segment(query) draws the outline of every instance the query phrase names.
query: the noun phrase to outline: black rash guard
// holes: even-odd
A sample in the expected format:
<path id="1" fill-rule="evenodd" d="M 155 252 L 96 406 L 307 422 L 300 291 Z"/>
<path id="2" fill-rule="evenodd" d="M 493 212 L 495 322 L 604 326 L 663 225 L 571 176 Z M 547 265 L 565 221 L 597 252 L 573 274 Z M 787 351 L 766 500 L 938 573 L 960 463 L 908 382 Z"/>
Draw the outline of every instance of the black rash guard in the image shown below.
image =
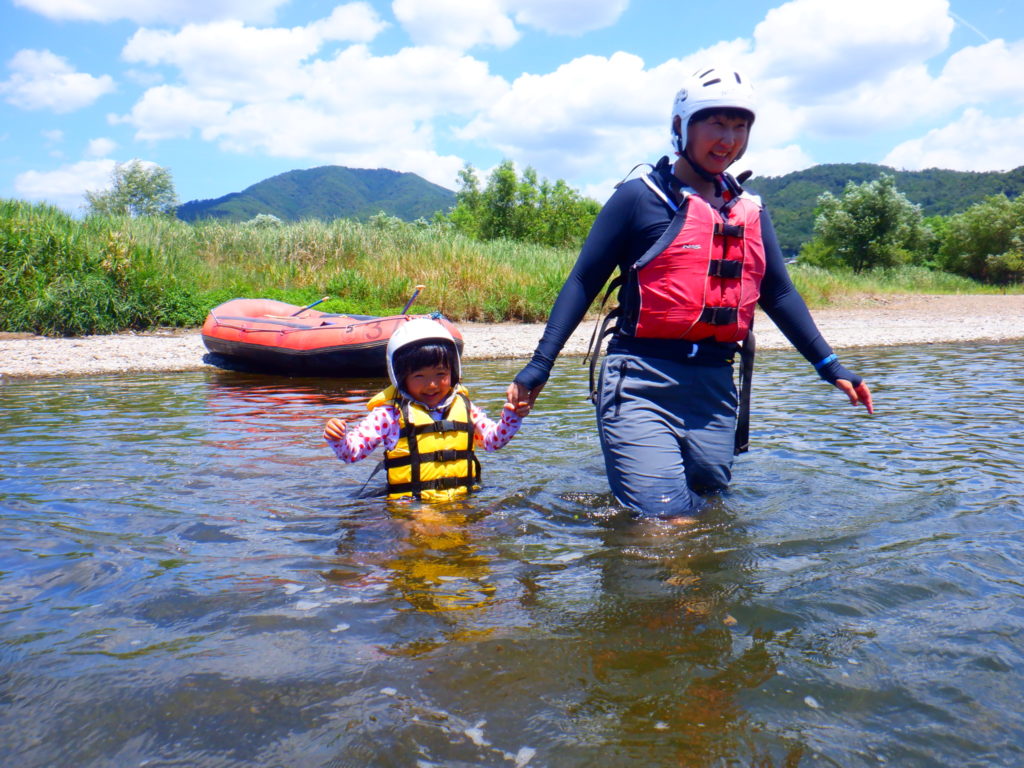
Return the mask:
<path id="1" fill-rule="evenodd" d="M 654 244 L 669 225 L 675 213 L 640 178 L 622 183 L 599 213 L 572 269 L 555 302 L 545 329 L 531 360 L 514 379 L 529 390 L 546 382 L 557 356 L 615 270 L 627 275 L 630 267 Z M 862 380 L 837 362 L 829 345 L 822 336 L 789 275 L 768 212 L 763 210 L 760 218 L 766 263 L 758 304 L 799 352 L 810 362 L 818 367 L 821 378 L 832 383 L 843 377 L 858 386 Z M 738 347 L 736 343 L 700 342 L 700 354 L 689 358 L 693 343 L 658 339 L 639 339 L 616 333 L 609 345 L 609 351 L 685 361 L 707 365 L 730 365 Z M 667 157 L 663 157 L 649 176 L 673 201 L 680 184 Z"/>

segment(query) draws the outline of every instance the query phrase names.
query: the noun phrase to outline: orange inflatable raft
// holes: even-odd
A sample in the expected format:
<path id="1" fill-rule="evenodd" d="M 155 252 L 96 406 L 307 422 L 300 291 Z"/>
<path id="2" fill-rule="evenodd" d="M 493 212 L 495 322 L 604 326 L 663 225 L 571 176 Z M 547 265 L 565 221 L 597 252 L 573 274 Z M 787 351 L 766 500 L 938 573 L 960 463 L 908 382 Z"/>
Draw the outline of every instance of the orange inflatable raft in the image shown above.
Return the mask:
<path id="1" fill-rule="evenodd" d="M 412 315 L 374 316 L 325 313 L 274 300 L 238 298 L 224 303 L 210 310 L 202 329 L 202 338 L 207 349 L 212 353 L 247 368 L 279 374 L 344 377 L 386 377 L 386 347 L 391 335 L 404 323 L 415 317 L 433 317 L 445 326 L 455 339 L 461 354 L 463 342 L 460 332 L 449 320 L 438 315 Z"/>

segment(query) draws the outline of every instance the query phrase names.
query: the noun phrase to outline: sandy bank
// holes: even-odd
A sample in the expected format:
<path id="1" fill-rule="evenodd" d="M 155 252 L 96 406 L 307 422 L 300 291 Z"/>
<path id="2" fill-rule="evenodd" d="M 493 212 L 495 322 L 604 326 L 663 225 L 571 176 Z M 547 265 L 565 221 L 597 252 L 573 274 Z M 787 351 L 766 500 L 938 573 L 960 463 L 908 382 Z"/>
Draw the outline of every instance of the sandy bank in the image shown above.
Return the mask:
<path id="1" fill-rule="evenodd" d="M 1024 295 L 963 295 L 941 296 L 887 297 L 863 300 L 858 306 L 840 309 L 815 310 L 813 314 L 826 339 L 836 348 L 1020 339 L 1024 338 Z M 173 330 L 142 333 L 55 339 L 25 335 L 0 334 L 0 380 L 13 378 L 99 374 L 133 371 L 180 371 L 204 369 L 206 351 L 198 330 Z M 542 324 L 496 324 L 464 323 L 459 325 L 465 340 L 465 357 L 481 359 L 510 358 L 528 359 L 543 330 Z M 768 318 L 761 316 L 756 322 L 759 349 L 773 349 L 789 345 Z M 584 354 L 594 325 L 589 321 L 582 324 L 566 346 L 564 354 Z"/>

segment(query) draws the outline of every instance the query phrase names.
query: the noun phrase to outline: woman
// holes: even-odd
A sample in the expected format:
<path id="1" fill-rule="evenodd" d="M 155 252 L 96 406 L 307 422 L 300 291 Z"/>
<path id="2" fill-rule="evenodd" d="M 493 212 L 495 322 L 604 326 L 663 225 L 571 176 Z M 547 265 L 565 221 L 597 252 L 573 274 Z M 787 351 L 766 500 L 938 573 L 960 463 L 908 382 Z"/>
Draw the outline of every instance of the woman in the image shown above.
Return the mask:
<path id="1" fill-rule="evenodd" d="M 546 382 L 557 355 L 613 272 L 619 269 L 619 307 L 595 397 L 600 439 L 610 486 L 619 503 L 642 514 L 669 519 L 690 515 L 702 504 L 702 495 L 726 488 L 730 479 L 734 451 L 746 449 L 736 434 L 738 398 L 731 365 L 744 340 L 752 347 L 751 324 L 757 303 L 823 378 L 873 414 L 870 389 L 860 377 L 844 368 L 821 335 L 788 274 L 768 213 L 725 172 L 744 153 L 757 110 L 750 85 L 738 72 L 712 68 L 696 72 L 675 96 L 671 124 L 675 163 L 664 156 L 648 175 L 620 184 L 598 216 L 559 295 L 534 355 L 508 388 L 509 403 L 531 406 Z"/>

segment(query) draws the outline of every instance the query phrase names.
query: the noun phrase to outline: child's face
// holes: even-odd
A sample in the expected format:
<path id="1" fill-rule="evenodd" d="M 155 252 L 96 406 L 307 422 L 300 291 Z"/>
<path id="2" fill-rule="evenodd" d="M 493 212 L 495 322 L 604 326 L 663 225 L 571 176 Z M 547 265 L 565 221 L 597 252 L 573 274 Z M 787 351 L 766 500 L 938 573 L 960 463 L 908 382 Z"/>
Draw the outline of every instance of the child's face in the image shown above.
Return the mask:
<path id="1" fill-rule="evenodd" d="M 452 390 L 451 381 L 451 371 L 449 367 L 440 365 L 417 369 L 407 376 L 404 382 L 404 389 L 412 398 L 432 408 L 444 401 Z"/>

